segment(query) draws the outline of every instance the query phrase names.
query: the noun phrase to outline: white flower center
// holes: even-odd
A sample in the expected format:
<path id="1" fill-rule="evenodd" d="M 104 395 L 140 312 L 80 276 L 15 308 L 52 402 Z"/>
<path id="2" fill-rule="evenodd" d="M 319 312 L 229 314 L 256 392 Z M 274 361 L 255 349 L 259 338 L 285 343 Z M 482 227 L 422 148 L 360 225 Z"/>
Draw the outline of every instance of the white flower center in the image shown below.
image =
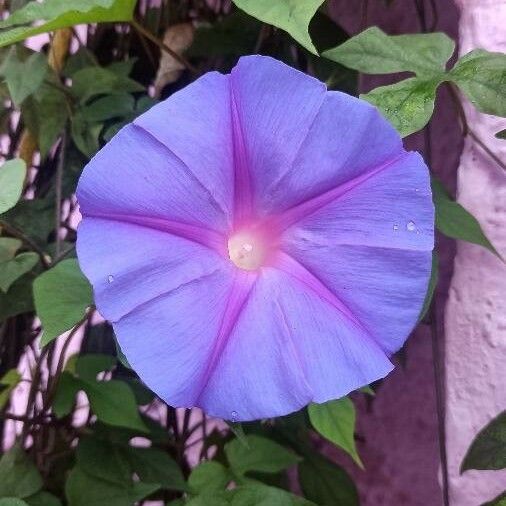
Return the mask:
<path id="1" fill-rule="evenodd" d="M 229 238 L 228 245 L 228 252 L 230 260 L 238 267 L 245 270 L 255 270 L 262 266 L 266 252 L 265 246 L 258 236 L 248 231 L 242 231 L 236 233 Z"/>

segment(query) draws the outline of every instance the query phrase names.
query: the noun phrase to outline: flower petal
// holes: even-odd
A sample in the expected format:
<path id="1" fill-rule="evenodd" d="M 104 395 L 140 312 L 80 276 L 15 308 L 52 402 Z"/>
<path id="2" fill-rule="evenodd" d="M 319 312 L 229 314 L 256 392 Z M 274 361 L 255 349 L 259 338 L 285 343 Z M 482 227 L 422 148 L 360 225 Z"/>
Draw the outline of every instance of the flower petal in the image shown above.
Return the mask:
<path id="1" fill-rule="evenodd" d="M 293 208 L 280 216 L 280 222 L 289 223 L 297 215 L 300 220 L 283 234 L 283 248 L 311 272 L 335 295 L 346 305 L 389 355 L 400 348 L 417 322 L 425 295 L 430 274 L 434 234 L 434 212 L 431 195 L 428 170 L 418 153 L 407 153 L 394 161 L 374 171 L 370 177 L 360 176 L 342 191 L 337 186 L 335 198 L 319 208 L 312 205 L 326 196 L 324 194 Z"/>
<path id="2" fill-rule="evenodd" d="M 203 278 L 229 264 L 220 254 L 194 242 L 151 228 L 112 220 L 87 217 L 79 224 L 77 248 L 81 268 L 94 287 L 95 299 L 99 310 L 104 317 L 113 322 L 119 319 L 139 306 L 194 280 Z M 206 320 L 205 313 L 199 318 Z"/>
<path id="3" fill-rule="evenodd" d="M 283 229 L 289 226 L 284 235 L 284 241 L 297 244 L 300 249 L 318 248 L 329 245 L 343 244 L 431 251 L 434 243 L 434 209 L 432 201 L 428 169 L 419 153 L 405 153 L 388 164 L 374 170 L 290 209 L 276 217 L 277 225 Z"/>
<path id="4" fill-rule="evenodd" d="M 290 275 L 277 269 L 263 268 L 246 304 L 241 313 L 217 364 L 200 398 L 199 405 L 209 414 L 237 421 L 284 415 L 301 408 L 311 401 L 320 402 L 340 397 L 359 387 L 385 376 L 393 367 L 379 346 L 369 339 L 358 326 L 331 305 Z"/>
<path id="5" fill-rule="evenodd" d="M 341 301 L 388 355 L 392 354 L 401 347 L 416 324 L 423 304 L 431 269 L 431 251 L 403 250 L 399 249 L 349 245 L 296 243 L 287 248 L 293 257 L 319 280 L 333 294 Z"/>
<path id="6" fill-rule="evenodd" d="M 140 128 L 132 124 L 126 127 L 107 144 L 91 161 L 85 168 L 78 185 L 77 196 L 82 214 L 88 216 L 132 215 L 181 221 L 185 223 L 193 223 L 224 231 L 227 227 L 230 219 L 206 188 L 191 174 L 185 164 L 162 144 Z"/>
<path id="7" fill-rule="evenodd" d="M 207 191 L 208 198 L 217 202 L 221 209 L 230 217 L 233 205 L 233 191 L 234 163 L 229 76 L 223 75 L 216 72 L 209 72 L 166 100 L 160 103 L 138 118 L 134 122 L 163 144 L 167 149 L 185 165 L 187 171 L 200 186 Z"/>
<path id="8" fill-rule="evenodd" d="M 364 101 L 340 92 L 331 91 L 326 94 L 325 99 L 293 163 L 290 167 L 285 166 L 276 173 L 276 177 L 265 190 L 264 201 L 268 204 L 268 212 L 279 212 L 326 192 L 377 168 L 394 159 L 403 152 L 401 139 L 396 131 L 380 114 L 377 109 Z"/>
<path id="9" fill-rule="evenodd" d="M 279 176 L 290 168 L 312 124 L 325 97 L 326 88 L 323 83 L 271 58 L 259 56 L 249 56 L 240 59 L 230 76 L 233 97 L 232 102 L 234 125 L 236 168 L 242 177 L 238 178 L 236 185 L 236 199 L 240 204 L 251 200 L 249 193 L 253 190 L 256 200 L 252 204 L 257 212 L 261 212 L 270 203 L 264 196 L 266 190 Z M 240 208 L 239 213 L 248 211 Z"/>
<path id="10" fill-rule="evenodd" d="M 114 326 L 121 348 L 129 362 L 142 379 L 153 391 L 170 405 L 178 407 L 192 407 L 198 404 L 198 400 L 215 356 L 228 339 L 230 329 L 248 294 L 252 280 L 247 276 L 237 283 L 233 268 L 227 263 L 220 270 L 181 285 L 171 292 L 163 295 L 139 307 L 116 322 Z M 237 362 L 236 366 L 239 371 L 243 365 Z"/>

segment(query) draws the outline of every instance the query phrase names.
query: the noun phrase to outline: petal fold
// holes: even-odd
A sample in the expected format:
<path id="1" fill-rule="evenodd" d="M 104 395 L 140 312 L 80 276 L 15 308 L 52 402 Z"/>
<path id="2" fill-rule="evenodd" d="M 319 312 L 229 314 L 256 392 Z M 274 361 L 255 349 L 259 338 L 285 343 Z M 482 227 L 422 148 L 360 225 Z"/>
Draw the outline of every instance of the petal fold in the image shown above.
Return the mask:
<path id="1" fill-rule="evenodd" d="M 403 153 L 402 142 L 397 132 L 381 115 L 376 108 L 364 101 L 340 92 L 329 91 L 298 151 L 297 155 L 290 166 L 283 166 L 264 191 L 264 199 L 270 214 L 276 214 L 331 190 L 378 168 L 388 163 Z"/>
<path id="2" fill-rule="evenodd" d="M 171 406 L 193 408 L 200 394 L 209 361 L 213 354 L 222 323 L 227 301 L 233 285 L 234 277 L 225 265 L 219 270 L 185 283 L 169 293 L 160 296 L 140 306 L 117 321 L 114 326 L 119 343 L 129 362 L 140 377 L 154 392 Z"/>
<path id="3" fill-rule="evenodd" d="M 392 365 L 379 346 L 369 340 L 360 328 L 327 302 L 288 274 L 273 268 L 263 268 L 242 312 L 201 398 L 200 406 L 209 414 L 239 421 L 285 415 L 301 408 L 312 401 L 320 402 L 344 396 L 351 391 L 384 376 L 392 369 Z"/>
<path id="4" fill-rule="evenodd" d="M 95 298 L 98 309 L 105 318 L 114 322 L 141 305 L 173 290 L 184 284 L 199 279 L 203 279 L 213 272 L 228 268 L 229 262 L 219 254 L 197 243 L 154 229 L 129 223 L 87 217 L 81 222 L 78 229 L 77 251 L 81 268 L 94 287 Z M 202 313 L 201 318 L 206 320 L 206 314 Z"/>
<path id="5" fill-rule="evenodd" d="M 262 214 L 271 206 L 266 191 L 281 174 L 289 170 L 311 127 L 325 98 L 326 88 L 323 83 L 272 58 L 260 56 L 248 56 L 240 59 L 230 76 L 233 97 L 234 117 L 233 129 L 236 140 L 236 164 L 242 173 L 248 170 L 249 182 L 245 182 L 246 177 L 243 173 L 235 192 L 240 201 L 248 198 L 249 191 L 254 192 L 253 205 L 255 214 Z"/>
<path id="6" fill-rule="evenodd" d="M 77 196 L 83 216 L 131 215 L 142 217 L 166 219 L 195 224 L 219 231 L 227 230 L 231 219 L 218 204 L 207 188 L 197 182 L 184 163 L 151 135 L 132 123 L 119 132 L 90 162 L 84 170 L 78 185 Z"/>
<path id="7" fill-rule="evenodd" d="M 206 192 L 209 200 L 214 202 L 231 220 L 233 205 L 233 192 L 234 162 L 230 89 L 229 76 L 214 72 L 209 72 L 166 100 L 158 104 L 134 121 L 134 124 L 148 132 L 161 143 L 184 164 L 195 185 Z"/>

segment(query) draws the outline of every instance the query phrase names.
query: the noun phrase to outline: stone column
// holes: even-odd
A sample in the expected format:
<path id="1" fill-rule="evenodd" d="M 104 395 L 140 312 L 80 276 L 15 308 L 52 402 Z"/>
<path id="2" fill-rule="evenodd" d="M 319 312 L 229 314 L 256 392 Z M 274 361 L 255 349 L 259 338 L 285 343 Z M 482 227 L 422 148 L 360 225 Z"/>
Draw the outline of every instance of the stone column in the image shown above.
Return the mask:
<path id="1" fill-rule="evenodd" d="M 506 266 L 484 248 L 459 242 L 446 312 L 446 425 L 449 468 L 450 502 L 452 506 L 477 506 L 506 490 L 506 471 L 469 471 L 460 476 L 459 468 L 466 451 L 479 430 L 502 410 L 506 409 Z M 485 232 L 498 251 L 506 258 L 506 173 L 468 136 L 458 170 L 457 198 L 480 222 Z M 506 0 L 455 0 L 461 9 L 460 30 L 460 53 L 464 54 L 475 48 L 506 52 Z M 506 120 L 479 113 L 467 102 L 465 108 L 469 124 L 476 133 L 502 160 L 506 160 L 506 141 L 494 139 L 494 134 L 506 127 Z"/>

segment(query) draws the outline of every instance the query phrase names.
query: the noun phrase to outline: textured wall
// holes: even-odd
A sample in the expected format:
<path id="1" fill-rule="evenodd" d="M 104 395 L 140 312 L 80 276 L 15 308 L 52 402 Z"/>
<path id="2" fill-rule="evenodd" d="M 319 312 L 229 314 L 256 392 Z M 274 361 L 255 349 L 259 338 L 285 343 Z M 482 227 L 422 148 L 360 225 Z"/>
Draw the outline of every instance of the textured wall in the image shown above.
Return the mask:
<path id="1" fill-rule="evenodd" d="M 449 458 L 451 506 L 477 506 L 506 489 L 506 471 L 474 471 L 459 475 L 459 467 L 467 448 L 478 431 L 492 418 L 506 408 L 506 268 L 496 257 L 478 247 L 462 243 L 457 248 L 454 272 L 446 312 L 446 346 L 447 434 Z M 472 140 L 467 139 L 458 170 L 458 200 L 477 217 L 496 248 L 506 257 L 506 173 L 493 162 Z M 475 47 L 506 52 L 506 0 L 458 0 L 461 9 L 460 50 L 463 55 Z M 465 106 L 469 122 L 477 133 L 502 159 L 506 161 L 506 141 L 494 140 L 494 133 L 506 127 L 506 120 L 475 112 L 473 106 Z"/>

